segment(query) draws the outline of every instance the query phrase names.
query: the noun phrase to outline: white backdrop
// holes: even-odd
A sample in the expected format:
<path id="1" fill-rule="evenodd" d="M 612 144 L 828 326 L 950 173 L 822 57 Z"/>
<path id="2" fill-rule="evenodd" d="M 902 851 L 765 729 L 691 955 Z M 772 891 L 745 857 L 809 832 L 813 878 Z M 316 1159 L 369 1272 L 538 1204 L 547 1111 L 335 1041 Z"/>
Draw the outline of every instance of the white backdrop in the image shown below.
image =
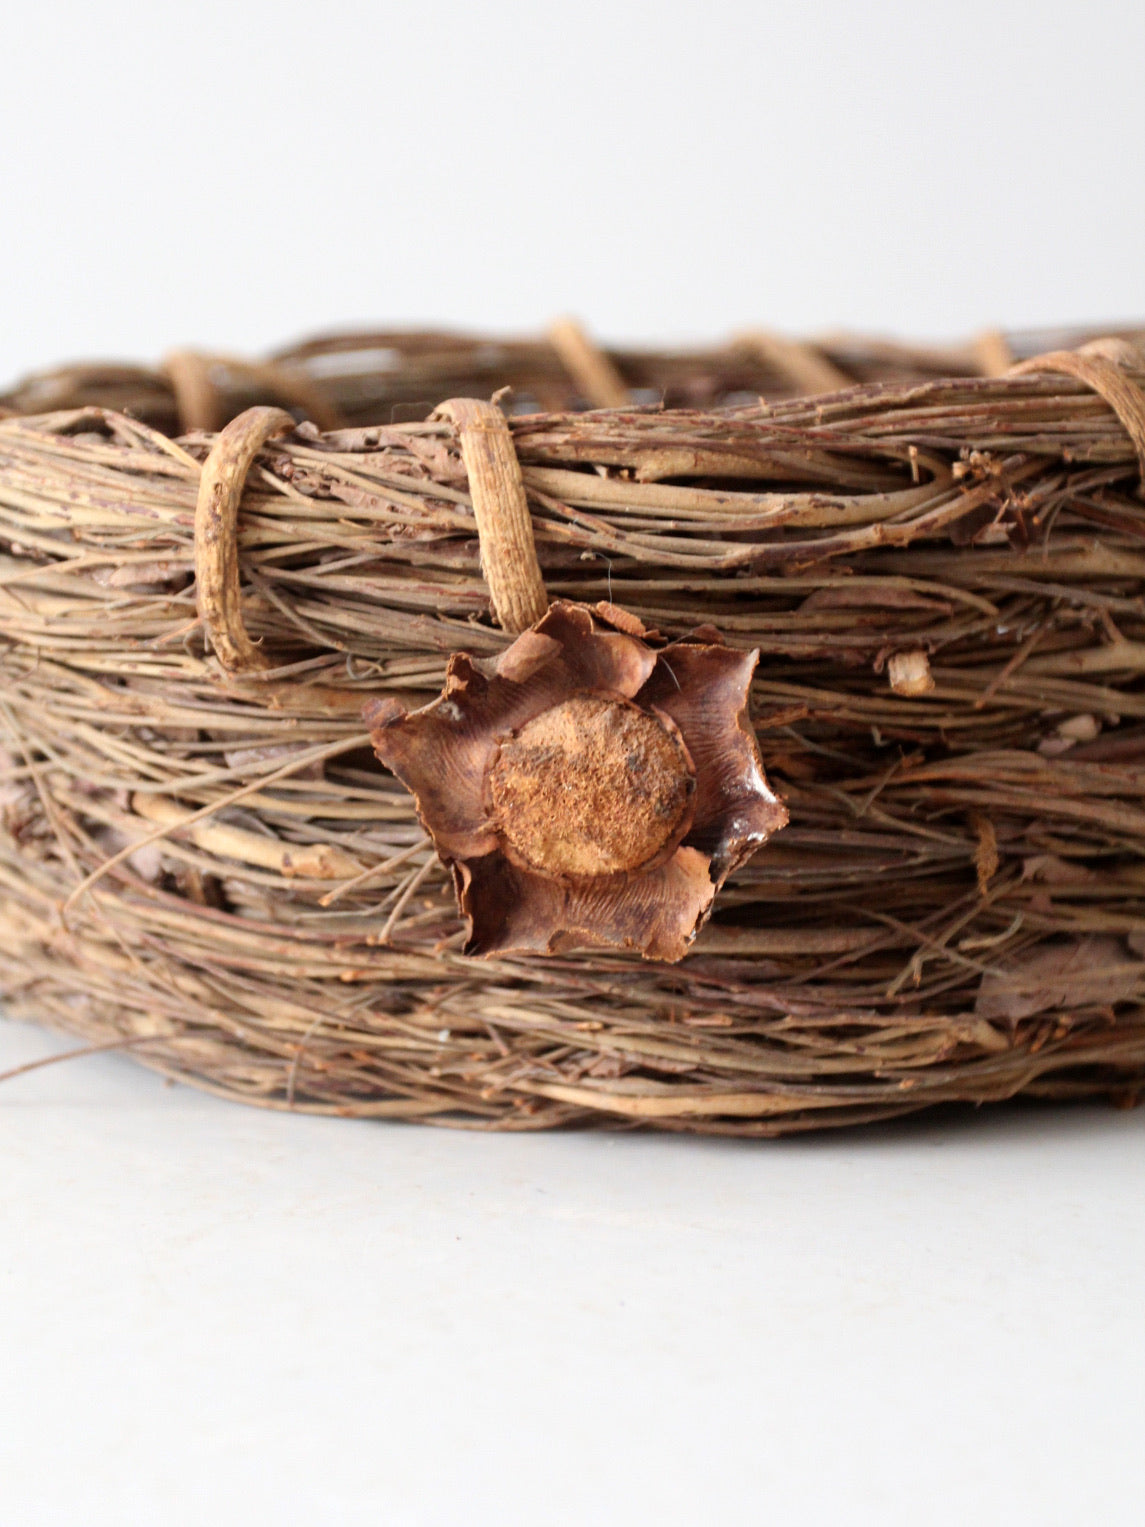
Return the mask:
<path id="1" fill-rule="evenodd" d="M 181 343 L 252 353 L 317 327 L 389 320 L 527 329 L 574 310 L 602 337 L 706 338 L 752 321 L 798 332 L 843 325 L 940 338 L 980 327 L 1145 317 L 1141 256 L 1145 243 L 1145 8 L 1133 0 L 857 4 L 842 0 L 657 0 L 412 5 L 197 0 L 194 6 L 41 2 L 7 9 L 0 53 L 3 321 L 0 327 L 0 378 L 77 355 L 152 358 Z"/>
<path id="2" fill-rule="evenodd" d="M 722 1523 L 1138 1525 L 1145 1360 L 1145 1112 L 1004 1110 L 831 1138 L 753 1145 L 614 1135 L 498 1138 L 265 1115 L 163 1085 L 124 1058 L 102 1056 L 0 1084 L 0 1522 L 6 1527 L 376 1524 Z M 1145 318 L 1145 8 L 1136 0 L 1085 4 L 626 3 L 381 5 L 41 3 L 7 11 L 0 32 L 1 384 L 30 368 L 73 357 L 155 358 L 178 343 L 249 353 L 330 324 L 430 322 L 528 331 L 571 309 L 603 337 L 701 339 L 752 322 L 803 332 L 840 325 L 943 338 L 990 324 Z M 52 1050 L 56 1040 L 0 1020 L 0 1070 Z"/>

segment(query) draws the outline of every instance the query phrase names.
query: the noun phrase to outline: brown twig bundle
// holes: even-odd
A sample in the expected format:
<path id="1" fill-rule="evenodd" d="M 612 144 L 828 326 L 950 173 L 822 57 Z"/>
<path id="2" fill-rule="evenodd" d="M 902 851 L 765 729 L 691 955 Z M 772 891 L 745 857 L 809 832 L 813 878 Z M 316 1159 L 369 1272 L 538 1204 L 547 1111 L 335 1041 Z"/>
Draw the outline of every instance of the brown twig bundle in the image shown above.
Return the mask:
<path id="1" fill-rule="evenodd" d="M 237 532 L 242 624 L 259 664 L 229 674 L 205 640 L 194 575 L 200 476 L 216 437 L 193 432 L 175 441 L 133 418 L 90 408 L 0 422 L 0 932 L 7 1007 L 100 1043 L 121 1043 L 170 1076 L 267 1106 L 519 1129 L 602 1119 L 755 1135 L 880 1118 L 948 1100 L 1135 1095 L 1145 1076 L 1145 508 L 1145 369 L 1137 352 L 1115 345 L 999 378 L 863 386 L 816 398 L 714 412 L 643 410 L 514 417 L 510 422 L 548 596 L 619 607 L 673 639 L 713 624 L 731 646 L 761 650 L 751 707 L 767 776 L 786 801 L 791 825 L 731 876 L 692 951 L 677 965 L 606 951 L 470 960 L 450 886 L 402 786 L 373 758 L 361 706 L 389 695 L 415 707 L 438 694 L 451 651 L 492 658 L 510 643 L 492 619 L 458 428 L 451 418 L 322 434 L 310 425 L 266 440 L 246 475 Z"/>

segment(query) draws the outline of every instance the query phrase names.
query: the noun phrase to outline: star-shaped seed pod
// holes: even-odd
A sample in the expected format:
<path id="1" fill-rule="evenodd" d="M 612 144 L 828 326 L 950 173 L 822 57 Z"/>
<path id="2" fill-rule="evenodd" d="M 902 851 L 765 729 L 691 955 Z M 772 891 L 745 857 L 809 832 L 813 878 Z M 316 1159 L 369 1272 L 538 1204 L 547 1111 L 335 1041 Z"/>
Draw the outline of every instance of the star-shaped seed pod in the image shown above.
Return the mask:
<path id="1" fill-rule="evenodd" d="M 637 950 L 648 959 L 678 961 L 696 936 L 727 876 L 788 821 L 785 808 L 767 786 L 747 712 L 749 687 L 759 654 L 723 646 L 711 631 L 663 646 L 635 617 L 611 605 L 588 606 L 560 601 L 494 661 L 452 655 L 442 696 L 423 708 L 407 714 L 391 699 L 369 702 L 364 712 L 377 756 L 407 785 L 442 860 L 451 867 L 461 911 L 470 925 L 466 954 L 553 953 L 589 945 Z"/>

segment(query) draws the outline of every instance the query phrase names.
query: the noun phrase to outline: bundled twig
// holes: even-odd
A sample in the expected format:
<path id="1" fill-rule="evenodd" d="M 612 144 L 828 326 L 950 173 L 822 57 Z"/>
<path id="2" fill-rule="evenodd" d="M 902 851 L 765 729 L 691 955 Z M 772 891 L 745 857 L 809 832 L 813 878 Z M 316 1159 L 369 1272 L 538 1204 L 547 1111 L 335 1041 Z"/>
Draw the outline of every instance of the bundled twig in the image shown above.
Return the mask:
<path id="1" fill-rule="evenodd" d="M 451 890 L 401 785 L 374 760 L 360 712 L 364 701 L 392 695 L 412 707 L 438 693 L 450 652 L 497 655 L 510 638 L 491 621 L 466 472 L 450 419 L 322 433 L 308 425 L 266 443 L 247 477 L 238 532 L 243 622 L 262 658 L 259 669 L 229 678 L 204 641 L 193 578 L 195 507 L 209 433 L 171 440 L 139 420 L 93 408 L 0 422 L 0 981 L 8 1008 L 131 1053 L 176 1078 L 267 1106 L 523 1129 L 603 1119 L 756 1135 L 884 1117 L 943 1101 L 1105 1095 L 1131 1100 L 1145 1079 L 1145 509 L 1140 496 L 1145 370 L 1135 352 L 1112 345 L 1071 376 L 1039 368 L 1007 377 L 861 386 L 812 399 L 710 412 L 651 409 L 512 418 L 548 595 L 621 607 L 672 639 L 713 624 L 733 646 L 761 649 L 752 712 L 768 777 L 785 799 L 792 825 L 730 878 L 692 952 L 677 966 L 607 952 L 471 961 Z"/>

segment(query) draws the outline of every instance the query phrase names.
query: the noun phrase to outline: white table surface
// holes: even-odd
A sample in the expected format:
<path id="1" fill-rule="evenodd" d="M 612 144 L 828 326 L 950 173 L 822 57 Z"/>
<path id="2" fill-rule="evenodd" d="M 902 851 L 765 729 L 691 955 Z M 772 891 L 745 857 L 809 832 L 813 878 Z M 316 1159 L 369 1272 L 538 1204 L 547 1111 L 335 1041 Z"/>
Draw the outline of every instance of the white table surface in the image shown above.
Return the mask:
<path id="1" fill-rule="evenodd" d="M 121 1056 L 100 1056 L 39 1071 L 0 1086 L 0 1521 L 4 1527 L 235 1524 L 844 1523 L 1140 1524 L 1145 1518 L 1145 1112 L 1003 1110 L 790 1142 L 740 1143 L 593 1133 L 508 1137 L 266 1114 L 169 1086 Z M 49 1053 L 65 1041 L 0 1020 L 0 1069 Z"/>

